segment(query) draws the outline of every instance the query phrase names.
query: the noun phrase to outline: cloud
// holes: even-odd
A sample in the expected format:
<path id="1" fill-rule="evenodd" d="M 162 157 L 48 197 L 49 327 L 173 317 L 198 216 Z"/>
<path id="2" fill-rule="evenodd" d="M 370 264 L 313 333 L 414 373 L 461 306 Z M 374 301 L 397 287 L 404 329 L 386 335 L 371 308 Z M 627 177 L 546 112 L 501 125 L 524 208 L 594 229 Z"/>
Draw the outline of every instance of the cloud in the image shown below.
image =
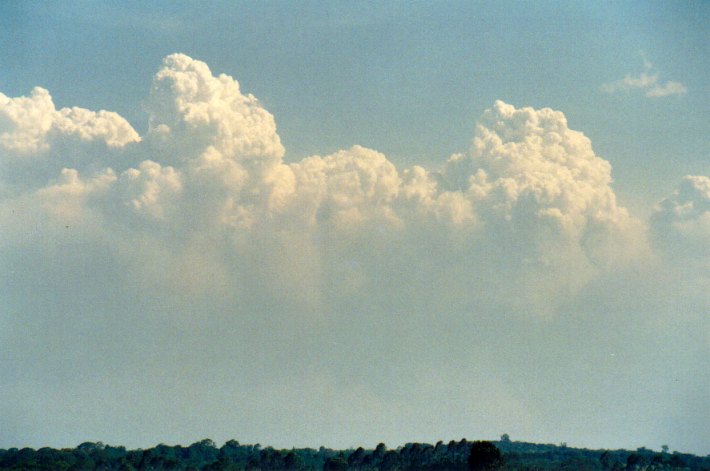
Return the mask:
<path id="1" fill-rule="evenodd" d="M 626 75 L 623 79 L 603 84 L 601 89 L 607 93 L 614 93 L 618 91 L 637 89 L 643 90 L 646 96 L 652 98 L 674 95 L 682 95 L 687 92 L 687 88 L 680 82 L 670 80 L 663 83 L 659 82 L 659 77 L 658 73 L 652 73 L 653 65 L 648 61 L 644 59 L 644 71 L 638 75 Z"/>
<path id="2" fill-rule="evenodd" d="M 359 146 L 324 157 L 313 156 L 289 167 L 295 176 L 295 192 L 299 197 L 300 206 L 296 210 L 308 217 L 308 226 L 325 223 L 345 228 L 357 226 L 371 219 L 397 219 L 392 207 L 399 193 L 401 181 L 395 166 L 381 153 Z M 302 213 L 303 208 L 308 212 Z"/>
<path id="3" fill-rule="evenodd" d="M 48 91 L 36 86 L 28 97 L 9 98 L 0 92 L 0 195 L 12 188 L 28 188 L 39 189 L 55 178 L 65 167 L 80 170 L 89 170 L 94 173 L 106 167 L 114 159 L 121 160 L 131 146 L 140 142 L 141 138 L 128 122 L 116 113 L 102 110 L 97 112 L 75 107 L 57 110 Z"/>
<path id="4" fill-rule="evenodd" d="M 453 181 L 465 181 L 464 187 L 481 217 L 489 226 L 504 225 L 506 233 L 519 231 L 527 237 L 537 233 L 545 239 L 552 236 L 579 244 L 592 256 L 595 249 L 585 244 L 603 235 L 627 233 L 635 223 L 626 210 L 618 205 L 611 185 L 611 167 L 608 162 L 595 155 L 590 142 L 582 133 L 569 129 L 563 113 L 547 109 L 517 108 L 498 101 L 493 108 L 486 111 L 477 126 L 472 148 L 469 157 L 456 156 L 451 159 L 445 172 L 446 177 Z"/>
<path id="5" fill-rule="evenodd" d="M 710 264 L 710 254 L 707 249 L 710 245 L 710 179 L 706 176 L 686 176 L 673 194 L 659 203 L 651 220 L 655 238 L 666 250 L 675 255 L 683 254 L 695 258 L 700 257 Z"/>
<path id="6" fill-rule="evenodd" d="M 668 81 L 664 84 L 655 84 L 646 91 L 646 96 L 651 97 L 661 97 L 671 95 L 680 95 L 684 94 L 688 91 L 685 86 L 679 82 L 672 81 Z"/>
<path id="7" fill-rule="evenodd" d="M 563 113 L 547 109 L 520 108 L 499 101 L 480 118 L 469 153 L 453 155 L 439 172 L 417 166 L 399 171 L 383 154 L 360 146 L 287 164 L 273 118 L 253 96 L 241 94 L 237 81 L 226 75 L 213 76 L 207 65 L 179 53 L 166 57 L 154 79 L 148 103 L 149 132 L 142 140 L 118 114 L 75 109 L 55 110 L 47 91 L 35 89 L 31 98 L 5 99 L 2 114 L 16 117 L 5 135 L 9 152 L 50 156 L 57 152 L 60 163 L 78 163 L 60 159 L 64 146 L 51 135 L 72 136 L 80 143 L 97 139 L 106 144 L 102 149 L 85 147 L 80 167 L 62 169 L 58 180 L 50 177 L 50 186 L 35 189 L 39 198 L 53 201 L 43 206 L 57 218 L 92 211 L 116 231 L 123 225 L 133 231 L 146 231 L 167 247 L 196 237 L 226 240 L 222 258 L 243 260 L 214 271 L 236 273 L 233 280 L 243 280 L 251 266 L 243 262 L 261 251 L 285 253 L 299 261 L 294 251 L 309 253 L 312 277 L 308 287 L 327 287 L 326 278 L 342 276 L 350 282 L 331 284 L 321 298 L 369 288 L 375 266 L 395 272 L 405 272 L 412 256 L 424 259 L 430 268 L 448 260 L 460 266 L 449 273 L 465 271 L 464 263 L 505 267 L 512 280 L 536 285 L 525 292 L 554 307 L 558 292 L 572 292 L 611 266 L 637 257 L 646 249 L 642 225 L 617 204 L 611 185 L 611 165 L 593 152 L 590 141 L 582 133 L 569 129 Z M 289 285 L 301 277 L 295 267 L 279 265 L 278 259 L 266 254 L 259 263 L 272 263 L 262 273 Z M 368 245 L 402 257 L 376 261 L 365 256 Z M 106 150 L 133 144 L 127 153 L 111 156 Z M 442 246 L 433 252 L 426 248 L 424 234 Z M 359 260 L 348 268 L 333 266 L 352 256 Z M 574 267 L 575 276 L 559 276 Z M 520 296 L 521 303 L 532 302 L 525 294 Z M 421 284 L 434 274 L 421 275 Z M 135 160 L 135 167 L 120 167 Z M 407 246 L 410 254 L 398 253 Z M 280 234 L 278 242 L 269 234 Z"/>
<path id="8" fill-rule="evenodd" d="M 126 206 L 137 213 L 144 213 L 149 217 L 156 219 L 162 219 L 166 217 L 165 205 L 173 203 L 179 196 L 182 189 L 181 174 L 171 167 L 163 167 L 158 163 L 146 160 L 139 165 L 138 169 L 132 168 L 122 172 L 118 181 L 120 196 Z"/>
<path id="9" fill-rule="evenodd" d="M 5 151 L 23 155 L 47 151 L 53 141 L 63 138 L 72 138 L 82 141 L 100 141 L 111 147 L 121 147 L 141 139 L 127 121 L 114 112 L 103 111 L 95 112 L 76 107 L 56 109 L 48 91 L 40 87 L 35 87 L 29 97 L 10 98 L 0 93 L 0 145 Z"/>
<path id="10" fill-rule="evenodd" d="M 682 383 L 706 391 L 693 366 L 707 349 L 705 336 L 688 338 L 688 331 L 703 331 L 704 283 L 697 266 L 663 258 L 678 246 L 691 255 L 707 246 L 707 177 L 686 177 L 677 193 L 660 203 L 650 226 L 634 217 L 616 200 L 609 162 L 596 154 L 587 136 L 569 127 L 563 112 L 495 102 L 477 122 L 470 147 L 444 160 L 438 168 L 398 168 L 381 152 L 358 145 L 288 163 L 272 116 L 255 97 L 241 92 L 238 81 L 180 53 L 166 57 L 154 78 L 147 104 L 149 129 L 142 137 L 118 114 L 75 109 L 56 110 L 47 91 L 36 88 L 30 97 L 0 99 L 0 228 L 0 293 L 7 308 L 0 316 L 0 356 L 14 360 L 0 365 L 9 387 L 0 391 L 0 404 L 11 404 L 11 423 L 0 441 L 37 436 L 38 411 L 48 411 L 52 431 L 75 430 L 70 439 L 104 438 L 108 422 L 123 442 L 140 430 L 141 440 L 194 441 L 191 434 L 215 429 L 214 439 L 233 438 L 237 422 L 244 439 L 293 446 L 293 430 L 312 420 L 319 427 L 300 432 L 304 446 L 322 442 L 318 430 L 337 431 L 341 443 L 382 429 L 388 440 L 400 440 L 402 416 L 410 432 L 423 440 L 488 434 L 505 423 L 506 433 L 535 434 L 541 440 L 573 440 L 601 429 L 622 430 L 629 436 L 665 427 L 635 421 L 648 404 L 668 422 L 681 413 L 677 399 Z M 631 406 L 612 399 L 633 396 L 649 377 L 666 389 L 641 388 L 644 400 Z M 679 297 L 676 262 L 685 277 L 702 281 Z M 689 351 L 657 350 L 660 341 L 688 345 Z M 567 423 L 542 424 L 541 418 L 561 416 Z M 68 439 L 55 431 L 42 442 Z M 682 297 L 684 315 L 672 310 Z M 336 410 L 338 424 L 322 414 Z M 706 410 L 700 400 L 688 413 Z M 589 419 L 579 428 L 579 410 Z"/>
<path id="11" fill-rule="evenodd" d="M 214 77 L 206 64 L 192 59 L 184 54 L 174 54 L 164 58 L 163 65 L 154 78 L 148 107 L 151 137 L 161 141 L 169 140 L 173 145 L 172 149 L 178 152 L 178 157 L 191 158 L 190 151 L 204 147 L 208 143 L 225 156 L 243 162 L 253 159 L 264 164 L 277 162 L 284 154 L 272 115 L 263 108 L 254 96 L 241 94 L 238 82 L 225 74 Z M 182 145 L 188 146 L 182 150 Z"/>

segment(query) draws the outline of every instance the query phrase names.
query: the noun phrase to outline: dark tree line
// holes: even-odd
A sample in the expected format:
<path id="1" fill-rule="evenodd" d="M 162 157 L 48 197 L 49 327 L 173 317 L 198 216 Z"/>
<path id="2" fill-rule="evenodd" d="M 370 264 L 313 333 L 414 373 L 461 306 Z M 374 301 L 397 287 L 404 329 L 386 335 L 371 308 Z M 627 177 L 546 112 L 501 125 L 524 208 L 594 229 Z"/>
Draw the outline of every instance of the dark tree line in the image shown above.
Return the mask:
<path id="1" fill-rule="evenodd" d="M 372 449 L 331 450 L 323 447 L 282 450 L 257 445 L 243 445 L 232 439 L 219 448 L 212 440 L 206 439 L 187 446 L 161 444 L 149 449 L 128 450 L 124 447 L 85 442 L 73 449 L 31 448 L 0 450 L 0 470 L 46 470 L 57 471 L 92 470 L 121 471 L 144 470 L 235 470 L 243 471 L 272 470 L 375 470 L 380 471 L 435 470 L 635 470 L 710 470 L 710 458 L 681 453 L 657 452 L 643 448 L 634 451 L 624 450 L 591 450 L 511 441 L 505 434 L 500 441 L 440 441 L 434 445 L 422 443 L 409 443 L 396 449 L 388 449 L 382 442 Z"/>

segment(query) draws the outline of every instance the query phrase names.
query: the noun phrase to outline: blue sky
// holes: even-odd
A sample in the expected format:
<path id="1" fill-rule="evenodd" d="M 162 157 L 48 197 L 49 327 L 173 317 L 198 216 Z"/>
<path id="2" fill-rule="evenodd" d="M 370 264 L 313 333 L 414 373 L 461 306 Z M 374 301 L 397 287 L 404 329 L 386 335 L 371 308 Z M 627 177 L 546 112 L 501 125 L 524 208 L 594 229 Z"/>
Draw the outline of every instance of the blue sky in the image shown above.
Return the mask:
<path id="1" fill-rule="evenodd" d="M 444 439 L 510 437 L 594 447 L 661 446 L 707 454 L 710 379 L 705 367 L 710 349 L 708 256 L 710 200 L 710 6 L 703 2 L 262 2 L 83 2 L 4 2 L 0 7 L 0 128 L 1 263 L 7 267 L 0 283 L 2 373 L 8 386 L 0 395 L 0 446 L 72 446 L 86 439 L 140 446 L 213 437 L 281 446 L 353 446 Z"/>

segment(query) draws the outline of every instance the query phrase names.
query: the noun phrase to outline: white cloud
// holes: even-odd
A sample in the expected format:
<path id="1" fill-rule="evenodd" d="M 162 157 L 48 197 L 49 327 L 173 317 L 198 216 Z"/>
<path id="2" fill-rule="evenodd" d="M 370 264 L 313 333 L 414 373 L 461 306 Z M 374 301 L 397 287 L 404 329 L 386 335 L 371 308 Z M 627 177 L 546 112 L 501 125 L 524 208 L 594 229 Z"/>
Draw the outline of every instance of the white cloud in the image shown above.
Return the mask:
<path id="1" fill-rule="evenodd" d="M 704 259 L 710 266 L 710 178 L 706 176 L 686 176 L 673 194 L 659 203 L 652 218 L 652 225 L 655 237 L 666 250 L 675 255 L 685 254 L 697 259 Z"/>
<path id="2" fill-rule="evenodd" d="M 608 162 L 595 155 L 588 138 L 579 132 L 569 129 L 563 113 L 549 109 L 535 110 L 531 108 L 517 109 L 500 101 L 485 112 L 477 127 L 470 156 L 455 156 L 449 161 L 445 174 L 447 181 L 461 187 L 472 202 L 481 220 L 488 226 L 507 234 L 528 240 L 527 244 L 549 244 L 552 251 L 559 250 L 560 245 L 571 243 L 581 248 L 594 263 L 601 262 L 607 249 L 614 247 L 628 254 L 630 248 L 643 242 L 639 225 L 623 207 L 618 206 L 611 185 L 611 167 Z"/>
<path id="3" fill-rule="evenodd" d="M 353 227 L 373 218 L 396 218 L 392 212 L 392 205 L 398 194 L 401 182 L 395 166 L 381 153 L 359 146 L 324 157 L 314 156 L 290 166 L 296 177 L 296 196 L 300 206 L 293 209 L 307 217 L 310 224 L 333 224 L 337 227 Z"/>
<path id="4" fill-rule="evenodd" d="M 40 87 L 35 87 L 30 97 L 10 98 L 0 93 L 0 144 L 6 150 L 21 153 L 36 152 L 45 149 L 49 145 L 43 140 L 53 125 L 56 111 L 48 91 Z"/>
<path id="5" fill-rule="evenodd" d="M 668 81 L 664 84 L 655 84 L 646 91 L 646 96 L 651 97 L 661 97 L 671 95 L 681 94 L 685 94 L 687 91 L 686 87 L 682 84 L 678 82 L 672 81 Z"/>
<path id="6" fill-rule="evenodd" d="M 365 398 L 337 418 L 366 437 L 374 427 L 397 435 L 401 418 L 414 406 L 426 411 L 445 388 L 448 400 L 407 427 L 424 437 L 434 429 L 443 434 L 486 433 L 503 423 L 516 427 L 522 409 L 530 412 L 521 433 L 559 434 L 556 424 L 539 433 L 537 417 L 559 416 L 561 389 L 566 399 L 560 418 L 578 417 L 580 409 L 599 427 L 623 429 L 650 404 L 665 417 L 678 413 L 679 384 L 695 381 L 697 361 L 693 352 L 707 352 L 706 337 L 686 335 L 690 329 L 702 331 L 708 282 L 680 291 L 698 271 L 682 261 L 682 272 L 665 270 L 672 264 L 655 253 L 677 247 L 696 255 L 708 246 L 708 177 L 686 177 L 677 193 L 661 203 L 650 227 L 655 245 L 648 246 L 645 226 L 619 204 L 612 187 L 611 164 L 595 153 L 587 136 L 570 128 L 563 112 L 493 103 L 477 123 L 470 150 L 452 156 L 438 168 L 398 168 L 381 152 L 359 146 L 287 164 L 272 115 L 227 75 L 213 76 L 206 64 L 182 55 L 171 55 L 156 75 L 149 100 L 149 132 L 141 139 L 118 114 L 73 109 L 56 110 L 47 91 L 37 88 L 30 97 L 0 99 L 0 165 L 4 169 L 0 206 L 0 293 L 7 309 L 0 313 L 0 353 L 20 365 L 22 378 L 10 366 L 0 365 L 11 387 L 0 392 L 3 404 L 17 404 L 14 427 L 34 431 L 37 410 L 49 410 L 57 430 L 82 430 L 98 416 L 151 439 L 160 431 L 195 424 L 195 417 L 209 417 L 227 435 L 238 422 L 254 433 L 273 426 L 273 437 L 292 432 L 287 426 L 312 420 L 328 431 L 329 419 L 317 414 L 340 407 L 332 396 Z M 667 388 L 667 397 L 650 387 L 641 389 L 646 399 L 630 409 L 609 398 L 639 394 L 638 382 L 650 378 Z M 314 377 L 324 386 L 294 408 L 283 389 L 312 392 Z M 659 342 L 692 343 L 691 352 L 658 351 Z M 80 387 L 99 404 L 90 413 L 74 393 Z M 506 398 L 492 415 L 488 401 L 469 401 L 472 396 Z M 370 406 L 377 408 L 372 420 L 362 421 Z M 223 408 L 236 402 L 254 407 Z M 156 409 L 167 419 L 153 421 Z M 318 442 L 317 429 L 306 438 Z"/>
<path id="7" fill-rule="evenodd" d="M 5 115 L 21 116 L 17 109 L 34 118 L 17 118 L 7 140 L 27 153 L 51 154 L 58 143 L 45 137 L 52 131 L 84 140 L 101 139 L 110 147 L 138 141 L 132 152 L 142 162 L 135 168 L 122 168 L 120 159 L 107 163 L 102 151 L 91 157 L 83 173 L 100 175 L 84 181 L 76 169 L 63 170 L 62 182 L 39 192 L 53 195 L 54 206 L 88 204 L 115 225 L 130 214 L 141 215 L 143 228 L 163 234 L 165 245 L 198 233 L 233 241 L 237 253 L 254 252 L 248 241 L 265 231 L 282 234 L 278 247 L 294 243 L 313 258 L 314 267 L 346 254 L 353 236 L 367 247 L 369 239 L 378 239 L 382 250 L 396 252 L 396 245 L 405 240 L 423 258 L 432 256 L 420 237 L 430 232 L 455 259 L 503 265 L 526 278 L 543 270 L 547 287 L 541 292 L 574 291 L 599 270 L 644 251 L 643 229 L 616 201 L 611 184 L 611 165 L 596 155 L 584 134 L 569 129 L 563 113 L 547 109 L 517 108 L 499 101 L 485 113 L 477 126 L 470 153 L 453 155 L 440 174 L 418 166 L 400 171 L 380 152 L 358 146 L 323 157 L 313 156 L 292 164 L 282 162 L 283 151 L 273 118 L 252 95 L 241 95 L 237 81 L 225 75 L 213 76 L 206 64 L 180 54 L 168 55 L 154 80 L 149 103 L 150 130 L 143 142 L 118 114 L 75 109 L 55 111 L 48 92 L 37 88 L 32 97 L 5 101 Z M 372 276 L 366 265 L 349 271 L 362 281 Z M 331 248 L 312 243 L 327 234 Z M 273 270 L 282 270 L 296 277 L 294 268 L 273 266 Z M 408 260 L 389 260 L 392 268 L 406 264 Z M 576 276 L 559 276 L 574 265 Z M 322 277 L 335 276 L 321 269 L 312 271 Z M 497 253 L 490 262 L 481 253 Z M 129 210 L 121 218 L 117 206 Z M 311 286 L 322 286 L 322 280 L 312 280 Z M 118 167 L 118 176 L 107 166 Z"/>
<path id="8" fill-rule="evenodd" d="M 214 77 L 208 66 L 183 54 L 174 54 L 165 58 L 162 67 L 154 78 L 148 108 L 150 116 L 150 133 L 160 142 L 170 140 L 170 150 L 183 158 L 195 158 L 185 153 L 211 145 L 226 157 L 245 163 L 254 159 L 253 165 L 268 165 L 278 161 L 284 153 L 272 115 L 265 110 L 254 96 L 241 94 L 238 82 L 225 74 Z"/>
<path id="9" fill-rule="evenodd" d="M 659 82 L 659 74 L 651 72 L 653 67 L 649 61 L 644 60 L 644 71 L 638 75 L 626 75 L 623 79 L 603 84 L 601 89 L 608 93 L 614 93 L 618 91 L 637 89 L 643 90 L 646 96 L 652 98 L 673 95 L 681 95 L 686 93 L 687 89 L 682 83 L 670 80 L 664 83 Z"/>
<path id="10" fill-rule="evenodd" d="M 158 220 L 166 217 L 165 204 L 174 204 L 182 189 L 181 174 L 171 167 L 163 167 L 158 163 L 147 160 L 139 165 L 138 169 L 132 168 L 121 173 L 118 183 L 120 187 L 121 198 L 128 207 L 138 213 L 143 213 Z"/>
<path id="11" fill-rule="evenodd" d="M 95 112 L 76 107 L 57 110 L 48 91 L 40 87 L 35 87 L 29 97 L 9 98 L 0 92 L 0 148 L 8 152 L 25 155 L 48 150 L 53 140 L 63 138 L 75 138 L 81 141 L 100 141 L 111 147 L 122 147 L 129 143 L 139 141 L 140 137 L 127 121 L 114 112 L 103 111 Z"/>
<path id="12" fill-rule="evenodd" d="M 93 174 L 115 163 L 119 164 L 131 149 L 133 144 L 138 144 L 142 139 L 128 122 L 116 113 L 102 110 L 97 112 L 76 107 L 56 109 L 48 91 L 36 86 L 28 97 L 9 98 L 0 92 L 0 194 L 8 194 L 29 189 L 37 190 L 55 179 L 66 168 L 74 169 L 84 173 Z"/>

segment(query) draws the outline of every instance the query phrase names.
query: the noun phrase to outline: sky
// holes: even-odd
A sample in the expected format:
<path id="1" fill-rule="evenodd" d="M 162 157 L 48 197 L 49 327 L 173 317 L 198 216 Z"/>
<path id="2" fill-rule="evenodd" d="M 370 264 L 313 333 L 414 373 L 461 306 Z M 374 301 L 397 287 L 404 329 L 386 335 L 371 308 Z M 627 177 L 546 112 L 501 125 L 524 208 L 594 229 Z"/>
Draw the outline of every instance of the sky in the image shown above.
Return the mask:
<path id="1" fill-rule="evenodd" d="M 669 448 L 704 455 L 710 453 L 710 86 L 710 4 L 654 2 L 75 2 L 0 2 L 0 430 L 0 447 L 75 446 L 87 440 L 134 447 L 228 439 L 273 446 L 352 447 L 499 437 L 593 448 Z"/>

